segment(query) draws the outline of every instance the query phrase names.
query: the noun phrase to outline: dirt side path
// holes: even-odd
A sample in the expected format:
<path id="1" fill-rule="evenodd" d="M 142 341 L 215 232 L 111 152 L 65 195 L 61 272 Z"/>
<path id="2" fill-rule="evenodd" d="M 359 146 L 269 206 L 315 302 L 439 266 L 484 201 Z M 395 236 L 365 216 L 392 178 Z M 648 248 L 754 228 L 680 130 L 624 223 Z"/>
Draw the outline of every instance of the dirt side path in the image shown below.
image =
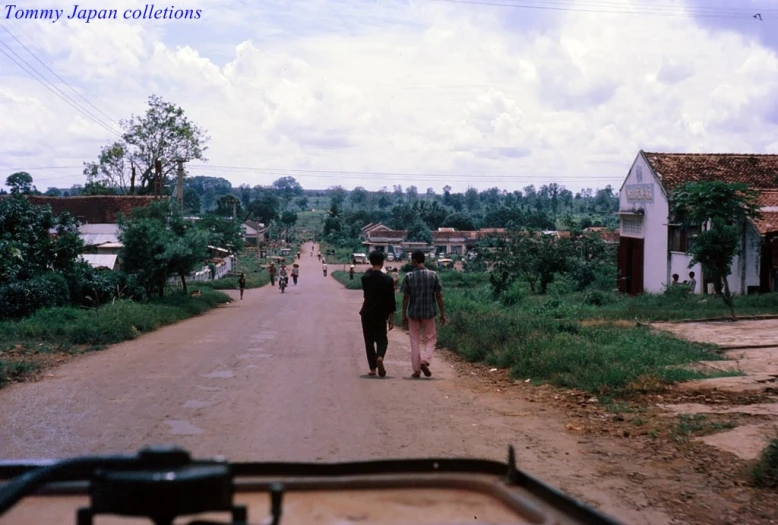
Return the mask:
<path id="1" fill-rule="evenodd" d="M 59 457 L 74 454 L 133 451 L 147 443 L 177 443 L 200 455 L 222 454 L 236 460 L 349 460 L 422 456 L 474 456 L 504 460 L 510 443 L 516 445 L 520 467 L 633 525 L 679 523 L 651 502 L 629 475 L 643 467 L 628 464 L 629 452 L 613 440 L 599 441 L 565 429 L 568 419 L 562 411 L 515 396 L 504 397 L 484 391 L 440 352 L 435 356 L 432 380 L 411 381 L 408 338 L 400 329 L 391 333 L 386 379 L 369 378 L 361 338 L 358 310 L 362 292 L 348 291 L 331 277 L 323 278 L 318 261 L 304 247 L 299 286 L 290 285 L 285 294 L 272 287 L 246 291 L 245 298 L 207 314 L 75 360 L 55 369 L 39 382 L 14 385 L 0 392 L 0 458 Z M 642 477 L 664 474 L 642 471 Z"/>

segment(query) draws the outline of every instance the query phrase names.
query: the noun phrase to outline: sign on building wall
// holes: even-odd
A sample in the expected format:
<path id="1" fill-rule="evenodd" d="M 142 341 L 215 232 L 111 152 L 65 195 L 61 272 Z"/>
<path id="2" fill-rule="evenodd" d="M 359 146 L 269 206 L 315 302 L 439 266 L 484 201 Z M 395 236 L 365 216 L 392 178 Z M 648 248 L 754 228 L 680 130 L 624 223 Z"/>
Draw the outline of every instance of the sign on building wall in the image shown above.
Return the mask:
<path id="1" fill-rule="evenodd" d="M 625 186 L 626 197 L 628 202 L 654 202 L 654 186 L 653 182 L 648 184 L 634 184 Z"/>

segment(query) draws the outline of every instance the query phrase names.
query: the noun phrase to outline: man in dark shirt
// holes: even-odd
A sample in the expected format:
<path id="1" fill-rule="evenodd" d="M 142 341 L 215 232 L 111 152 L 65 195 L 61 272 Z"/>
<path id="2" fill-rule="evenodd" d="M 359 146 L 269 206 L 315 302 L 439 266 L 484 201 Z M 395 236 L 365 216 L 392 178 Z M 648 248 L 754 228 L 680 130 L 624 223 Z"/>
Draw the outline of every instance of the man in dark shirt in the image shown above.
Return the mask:
<path id="1" fill-rule="evenodd" d="M 380 377 L 384 377 L 386 373 L 383 361 L 388 346 L 387 325 L 390 331 L 394 326 L 393 314 L 396 310 L 396 303 L 392 279 L 381 271 L 384 263 L 384 254 L 374 250 L 369 256 L 371 267 L 361 278 L 364 300 L 360 313 L 362 321 L 362 328 L 369 367 L 369 375 L 376 376 L 376 368 Z"/>

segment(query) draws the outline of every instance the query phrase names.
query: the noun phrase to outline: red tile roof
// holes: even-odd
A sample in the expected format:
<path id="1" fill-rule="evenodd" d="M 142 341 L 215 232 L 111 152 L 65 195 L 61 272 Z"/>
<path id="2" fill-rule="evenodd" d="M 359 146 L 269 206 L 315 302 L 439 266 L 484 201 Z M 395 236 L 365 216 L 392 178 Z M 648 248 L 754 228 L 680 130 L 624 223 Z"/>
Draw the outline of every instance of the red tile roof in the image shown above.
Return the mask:
<path id="1" fill-rule="evenodd" d="M 763 235 L 770 233 L 778 232 L 778 212 L 762 212 L 763 217 L 757 220 L 753 220 L 753 222 L 760 234 Z"/>
<path id="2" fill-rule="evenodd" d="M 761 191 L 757 201 L 760 207 L 778 207 L 778 191 Z"/>
<path id="3" fill-rule="evenodd" d="M 27 197 L 30 202 L 36 205 L 50 205 L 54 214 L 58 215 L 65 211 L 70 212 L 74 217 L 81 218 L 87 223 L 115 223 L 120 214 L 128 216 L 133 209 L 145 207 L 154 200 L 154 196 L 107 196 L 103 195 L 95 196 L 60 197 L 38 196 L 32 195 Z"/>
<path id="4" fill-rule="evenodd" d="M 643 152 L 646 158 L 666 189 L 671 189 L 681 184 L 689 182 L 717 180 L 732 183 L 738 182 L 747 184 L 752 188 L 763 188 L 778 189 L 778 155 L 736 154 L 698 154 L 676 153 L 659 153 Z"/>

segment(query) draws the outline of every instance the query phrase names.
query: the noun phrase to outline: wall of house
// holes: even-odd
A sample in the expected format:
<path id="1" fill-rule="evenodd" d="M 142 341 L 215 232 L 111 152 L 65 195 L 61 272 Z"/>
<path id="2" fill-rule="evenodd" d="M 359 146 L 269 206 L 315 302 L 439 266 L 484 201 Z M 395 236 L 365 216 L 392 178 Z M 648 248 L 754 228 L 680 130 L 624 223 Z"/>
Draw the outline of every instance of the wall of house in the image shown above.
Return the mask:
<path id="1" fill-rule="evenodd" d="M 642 234 L 629 234 L 622 225 L 620 236 L 644 238 L 644 244 L 644 292 L 661 293 L 664 289 L 665 285 L 670 279 L 668 256 L 668 215 L 669 209 L 668 202 L 661 185 L 643 158 L 638 154 L 619 193 L 620 211 L 644 211 Z M 645 193 L 641 196 L 630 195 L 629 190 L 635 190 L 639 186 Z"/>
<path id="2" fill-rule="evenodd" d="M 746 294 L 749 286 L 759 286 L 760 282 L 760 269 L 761 237 L 753 227 L 747 226 L 745 234 L 745 243 L 741 246 L 742 254 L 734 257 L 732 265 L 732 272 L 728 278 L 728 282 L 730 289 L 733 294 Z"/>

